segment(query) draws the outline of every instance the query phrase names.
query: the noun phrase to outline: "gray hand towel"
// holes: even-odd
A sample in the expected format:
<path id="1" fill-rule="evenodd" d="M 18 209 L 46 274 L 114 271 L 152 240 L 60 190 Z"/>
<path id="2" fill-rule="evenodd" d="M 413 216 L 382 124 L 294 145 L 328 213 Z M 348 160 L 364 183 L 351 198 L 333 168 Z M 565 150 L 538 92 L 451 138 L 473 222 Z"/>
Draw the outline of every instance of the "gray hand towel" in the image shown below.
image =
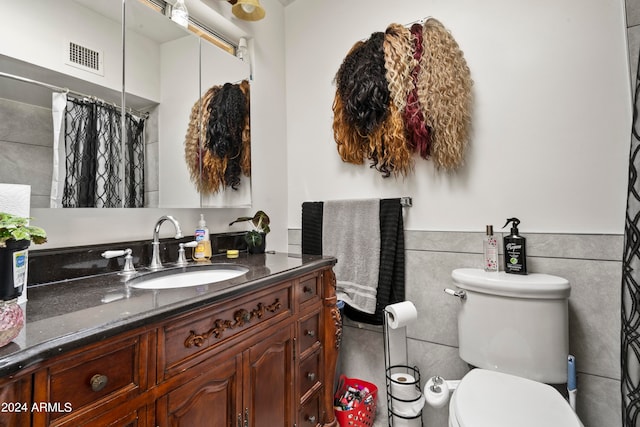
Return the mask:
<path id="1" fill-rule="evenodd" d="M 371 314 L 375 313 L 380 260 L 380 221 L 379 217 L 380 205 L 380 199 L 328 201 L 324 202 L 322 247 L 324 255 L 330 255 L 335 257 L 339 260 L 334 269 L 337 282 L 337 297 L 351 306 L 363 312 Z"/>

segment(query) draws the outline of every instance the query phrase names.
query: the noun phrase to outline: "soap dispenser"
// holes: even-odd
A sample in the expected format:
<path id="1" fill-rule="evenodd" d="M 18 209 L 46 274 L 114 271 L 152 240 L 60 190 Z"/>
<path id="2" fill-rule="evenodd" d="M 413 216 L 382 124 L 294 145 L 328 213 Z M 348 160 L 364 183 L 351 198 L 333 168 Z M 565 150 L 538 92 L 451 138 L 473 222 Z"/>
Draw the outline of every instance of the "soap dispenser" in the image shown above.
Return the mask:
<path id="1" fill-rule="evenodd" d="M 518 225 L 520 224 L 520 219 L 513 217 L 515 218 L 509 218 L 503 227 L 504 229 L 509 223 L 513 223 L 509 234 L 503 238 L 504 248 L 504 256 L 505 272 L 515 274 L 527 274 L 526 257 L 526 238 L 519 235 Z"/>
<path id="2" fill-rule="evenodd" d="M 207 261 L 212 257 L 212 253 L 209 230 L 206 225 L 206 222 L 202 213 L 200 219 L 198 223 L 198 228 L 195 232 L 195 241 L 197 242 L 197 246 L 194 248 L 193 255 L 193 259 L 196 261 Z"/>

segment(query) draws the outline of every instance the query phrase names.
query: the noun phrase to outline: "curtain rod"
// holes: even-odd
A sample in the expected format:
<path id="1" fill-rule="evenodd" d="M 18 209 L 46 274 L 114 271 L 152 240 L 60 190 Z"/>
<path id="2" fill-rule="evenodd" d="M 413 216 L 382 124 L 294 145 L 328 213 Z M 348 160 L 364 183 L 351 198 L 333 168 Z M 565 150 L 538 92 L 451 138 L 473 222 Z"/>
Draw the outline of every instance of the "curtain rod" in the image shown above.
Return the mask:
<path id="1" fill-rule="evenodd" d="M 53 85 L 35 80 L 11 74 L 3 72 L 0 72 L 0 77 L 3 77 L 27 83 L 33 84 L 47 88 L 53 91 L 67 94 L 71 94 L 77 97 L 87 98 L 104 103 L 108 104 L 112 104 L 117 107 L 119 106 L 115 103 L 109 103 L 95 96 L 85 94 L 65 88 Z M 128 112 L 143 116 L 148 118 L 148 113 L 136 110 L 129 107 L 124 107 Z"/>

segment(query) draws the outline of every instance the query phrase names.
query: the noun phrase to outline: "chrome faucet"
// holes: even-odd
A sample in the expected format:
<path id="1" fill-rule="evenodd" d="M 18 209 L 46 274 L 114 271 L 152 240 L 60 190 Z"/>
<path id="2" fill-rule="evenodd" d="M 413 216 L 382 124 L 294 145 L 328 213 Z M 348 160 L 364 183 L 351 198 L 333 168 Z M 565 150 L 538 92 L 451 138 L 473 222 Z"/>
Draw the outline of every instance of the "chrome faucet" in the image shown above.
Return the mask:
<path id="1" fill-rule="evenodd" d="M 183 237 L 181 229 L 178 221 L 174 217 L 170 216 L 161 216 L 155 225 L 154 229 L 152 247 L 152 256 L 151 263 L 149 269 L 154 270 L 160 269 L 162 265 L 159 254 L 159 233 L 162 223 L 168 220 L 173 223 L 176 233 L 174 238 L 178 239 Z"/>

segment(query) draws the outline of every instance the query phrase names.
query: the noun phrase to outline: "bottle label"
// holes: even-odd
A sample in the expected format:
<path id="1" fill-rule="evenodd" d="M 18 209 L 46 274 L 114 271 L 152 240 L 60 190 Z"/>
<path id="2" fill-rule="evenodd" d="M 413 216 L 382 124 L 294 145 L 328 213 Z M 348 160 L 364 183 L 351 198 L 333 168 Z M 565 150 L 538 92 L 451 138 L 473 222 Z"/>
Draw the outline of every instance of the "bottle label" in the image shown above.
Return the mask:
<path id="1" fill-rule="evenodd" d="M 195 230 L 195 240 L 199 242 L 203 240 L 205 240 L 205 230 L 203 229 L 199 229 Z"/>
<path id="2" fill-rule="evenodd" d="M 194 252 L 194 259 L 203 259 L 205 256 L 205 246 L 204 242 L 202 243 L 200 243 L 195 247 Z"/>
<path id="3" fill-rule="evenodd" d="M 497 239 L 493 236 L 487 236 L 485 241 L 484 252 L 485 259 L 484 260 L 484 271 L 491 272 L 498 271 L 498 246 Z"/>
<path id="4" fill-rule="evenodd" d="M 28 254 L 28 250 L 13 252 L 13 268 L 14 284 L 14 288 L 18 288 L 26 284 L 27 280 Z"/>
<path id="5" fill-rule="evenodd" d="M 508 243 L 505 248 L 507 255 L 507 265 L 505 266 L 509 271 L 516 272 L 520 272 L 523 267 L 520 261 L 522 245 L 515 243 Z"/>

